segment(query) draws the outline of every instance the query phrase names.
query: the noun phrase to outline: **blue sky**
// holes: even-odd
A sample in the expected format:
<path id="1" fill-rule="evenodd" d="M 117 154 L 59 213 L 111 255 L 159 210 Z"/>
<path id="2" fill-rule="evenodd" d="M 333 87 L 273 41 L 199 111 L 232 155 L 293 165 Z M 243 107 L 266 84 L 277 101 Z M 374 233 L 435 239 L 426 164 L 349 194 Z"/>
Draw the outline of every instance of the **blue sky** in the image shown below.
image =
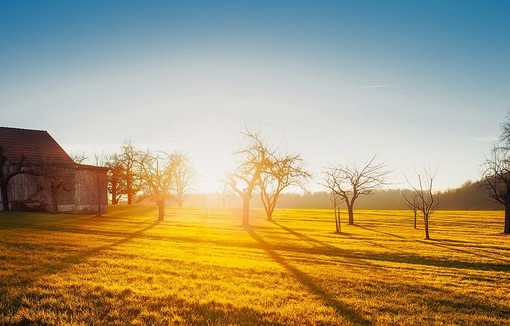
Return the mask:
<path id="1" fill-rule="evenodd" d="M 236 163 L 233 155 L 245 124 L 260 127 L 273 144 L 285 143 L 289 151 L 301 151 L 319 182 L 321 168 L 328 163 L 364 162 L 376 154 L 394 170 L 390 181 L 394 187 L 405 186 L 404 174 L 411 175 L 422 167 L 439 168 L 436 182 L 439 188 L 454 187 L 479 177 L 480 166 L 499 133 L 499 126 L 510 109 L 510 1 L 124 1 L 0 1 L 0 125 L 47 130 L 70 152 L 107 153 L 117 150 L 123 140 L 130 139 L 140 146 L 157 150 L 183 150 L 189 153 L 198 171 L 208 180 L 209 187 Z M 318 189 L 313 181 L 310 188 Z"/>

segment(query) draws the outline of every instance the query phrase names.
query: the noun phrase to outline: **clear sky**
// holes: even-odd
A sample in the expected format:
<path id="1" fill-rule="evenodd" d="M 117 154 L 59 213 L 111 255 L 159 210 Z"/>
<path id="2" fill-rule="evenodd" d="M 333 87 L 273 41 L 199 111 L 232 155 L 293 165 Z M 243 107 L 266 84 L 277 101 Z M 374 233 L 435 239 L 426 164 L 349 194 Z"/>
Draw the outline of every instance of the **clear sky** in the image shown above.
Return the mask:
<path id="1" fill-rule="evenodd" d="M 245 125 L 257 126 L 275 144 L 285 143 L 288 151 L 300 151 L 317 179 L 309 184 L 312 190 L 320 188 L 321 168 L 328 163 L 366 162 L 375 154 L 393 170 L 390 180 L 392 187 L 405 187 L 404 174 L 413 175 L 416 169 L 438 167 L 436 183 L 440 189 L 459 186 L 465 181 L 480 178 L 480 166 L 491 147 L 510 108 L 510 1 L 104 1 L 2 1 L 0 5 L 0 126 L 47 130 L 68 152 L 109 153 L 117 151 L 123 140 L 133 140 L 140 148 L 186 151 L 210 188 L 235 164 L 233 153 L 237 148 Z"/>

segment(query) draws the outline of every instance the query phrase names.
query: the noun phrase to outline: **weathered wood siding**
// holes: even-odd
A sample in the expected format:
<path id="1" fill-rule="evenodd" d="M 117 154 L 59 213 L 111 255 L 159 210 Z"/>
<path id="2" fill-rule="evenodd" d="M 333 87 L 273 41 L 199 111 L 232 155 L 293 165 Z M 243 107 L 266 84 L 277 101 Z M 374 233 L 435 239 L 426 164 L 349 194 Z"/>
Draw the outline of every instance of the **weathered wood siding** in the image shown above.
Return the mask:
<path id="1" fill-rule="evenodd" d="M 107 178 L 106 169 L 102 169 L 85 167 L 81 167 L 76 170 L 75 179 L 76 188 L 75 189 L 75 203 L 77 212 L 98 213 L 102 213 L 106 212 L 108 203 L 107 184 Z"/>
<path id="2" fill-rule="evenodd" d="M 45 167 L 45 175 L 41 176 L 37 176 L 26 174 L 21 174 L 14 177 L 10 180 L 8 190 L 11 209 L 30 209 L 48 211 L 52 211 L 52 184 L 55 192 L 58 208 L 58 212 L 77 213 L 103 213 L 107 211 L 107 180 L 106 169 L 80 165 L 73 167 Z M 54 186 L 61 184 L 58 188 Z"/>
<path id="3" fill-rule="evenodd" d="M 10 201 L 27 201 L 31 200 L 39 202 L 45 202 L 44 187 L 44 180 L 40 177 L 38 177 L 26 174 L 22 174 L 14 177 L 10 180 L 8 188 L 9 197 Z"/>

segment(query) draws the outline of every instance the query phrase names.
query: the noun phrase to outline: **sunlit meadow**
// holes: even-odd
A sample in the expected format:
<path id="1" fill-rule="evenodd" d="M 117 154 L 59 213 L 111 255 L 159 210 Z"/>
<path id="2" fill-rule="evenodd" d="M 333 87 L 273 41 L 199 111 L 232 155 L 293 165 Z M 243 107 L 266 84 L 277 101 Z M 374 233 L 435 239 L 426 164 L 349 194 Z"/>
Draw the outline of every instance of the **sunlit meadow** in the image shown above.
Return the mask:
<path id="1" fill-rule="evenodd" d="M 6 212 L 0 213 L 0 321 L 5 324 L 127 324 L 238 325 L 270 324 L 279 325 L 398 324 L 510 324 L 509 288 L 510 280 L 510 238 L 501 234 L 502 212 L 438 211 L 431 220 L 431 241 L 425 241 L 422 229 L 413 229 L 411 213 L 404 211 L 357 211 L 357 226 L 342 225 L 343 234 L 335 234 L 332 212 L 327 210 L 276 210 L 274 222 L 265 221 L 263 211 L 252 210 L 251 228 L 240 227 L 240 211 L 235 209 L 211 210 L 169 208 L 164 222 L 156 221 L 157 209 L 149 206 L 118 206 L 102 217 L 90 215 L 58 215 Z"/>

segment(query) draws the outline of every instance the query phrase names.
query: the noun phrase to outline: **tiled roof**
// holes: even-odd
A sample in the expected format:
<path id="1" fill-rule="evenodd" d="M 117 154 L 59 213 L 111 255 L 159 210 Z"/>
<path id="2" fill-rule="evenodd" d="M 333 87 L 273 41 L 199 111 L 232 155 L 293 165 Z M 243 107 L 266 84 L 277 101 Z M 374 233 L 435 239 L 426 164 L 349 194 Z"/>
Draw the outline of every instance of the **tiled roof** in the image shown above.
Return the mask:
<path id="1" fill-rule="evenodd" d="M 3 147 L 6 154 L 7 161 L 13 164 L 18 163 L 22 156 L 31 164 L 45 164 L 68 165 L 75 165 L 74 161 L 70 157 L 50 135 L 47 131 L 0 127 L 0 146 Z"/>

